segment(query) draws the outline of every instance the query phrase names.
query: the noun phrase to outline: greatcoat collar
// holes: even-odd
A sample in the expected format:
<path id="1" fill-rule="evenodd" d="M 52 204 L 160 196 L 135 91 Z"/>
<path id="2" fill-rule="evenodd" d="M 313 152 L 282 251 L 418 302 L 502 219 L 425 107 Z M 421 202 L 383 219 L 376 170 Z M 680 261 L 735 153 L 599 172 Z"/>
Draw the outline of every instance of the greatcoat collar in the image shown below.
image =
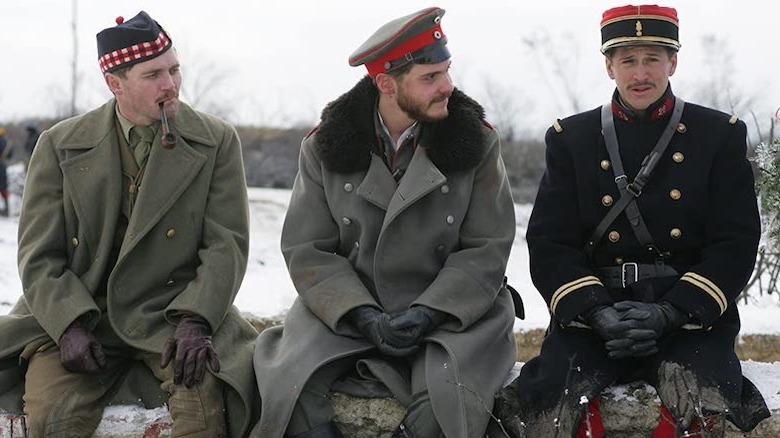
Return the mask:
<path id="1" fill-rule="evenodd" d="M 114 132 L 114 126 L 113 122 L 116 100 L 112 99 L 100 107 L 81 116 L 81 120 L 73 125 L 70 131 L 66 133 L 56 147 L 60 149 L 90 149 L 101 143 L 110 134 Z M 170 120 L 172 130 L 182 137 L 193 140 L 199 143 L 213 147 L 218 145 L 214 135 L 202 121 L 201 116 L 190 107 L 182 102 L 179 102 L 178 116 Z"/>
<path id="2" fill-rule="evenodd" d="M 325 166 L 331 171 L 338 173 L 349 173 L 369 169 L 377 143 L 374 124 L 374 113 L 378 96 L 378 92 L 370 77 L 366 76 L 349 91 L 327 105 L 321 116 L 321 122 L 316 131 L 316 147 Z M 448 102 L 449 115 L 445 120 L 434 123 L 427 123 L 423 126 L 424 136 L 430 140 L 420 145 L 425 148 L 429 158 L 442 173 L 450 174 L 471 169 L 480 163 L 487 151 L 486 138 L 486 125 L 483 108 L 475 101 L 456 88 Z"/>

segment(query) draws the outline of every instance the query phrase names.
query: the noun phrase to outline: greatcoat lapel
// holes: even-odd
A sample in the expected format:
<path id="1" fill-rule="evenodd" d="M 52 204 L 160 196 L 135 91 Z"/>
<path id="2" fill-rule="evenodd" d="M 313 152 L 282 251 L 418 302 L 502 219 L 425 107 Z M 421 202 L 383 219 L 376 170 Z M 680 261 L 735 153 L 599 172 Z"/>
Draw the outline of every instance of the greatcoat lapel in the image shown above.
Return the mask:
<path id="1" fill-rule="evenodd" d="M 382 229 L 384 230 L 394 218 L 415 202 L 421 198 L 446 182 L 446 178 L 428 157 L 426 149 L 422 147 L 417 147 L 407 170 L 400 182 L 395 194 L 391 199 L 384 220 Z"/>
<path id="2" fill-rule="evenodd" d="M 178 139 L 176 145 L 169 150 L 161 147 L 161 132 L 156 135 L 147 163 L 138 197 L 131 216 L 120 254 L 120 260 L 149 232 L 169 210 L 198 174 L 207 160 L 207 156 L 194 148 L 187 142 L 187 138 L 193 139 L 200 143 L 213 147 L 216 143 L 210 132 L 199 126 L 202 122 L 197 114 L 188 107 L 180 103 Z"/>
<path id="3" fill-rule="evenodd" d="M 381 158 L 377 155 L 373 154 L 370 166 L 363 180 L 356 190 L 356 194 L 371 203 L 386 211 L 393 195 L 397 188 L 397 184 Z"/>
<path id="4" fill-rule="evenodd" d="M 114 102 L 111 101 L 96 111 L 89 114 L 65 136 L 57 148 L 65 152 L 66 158 L 59 164 L 63 174 L 63 182 L 69 193 L 73 194 L 72 203 L 78 218 L 84 224 L 82 240 L 87 239 L 85 243 L 92 252 L 98 248 L 100 238 L 113 234 L 120 210 L 121 192 L 122 188 L 120 159 L 116 132 L 114 128 Z"/>

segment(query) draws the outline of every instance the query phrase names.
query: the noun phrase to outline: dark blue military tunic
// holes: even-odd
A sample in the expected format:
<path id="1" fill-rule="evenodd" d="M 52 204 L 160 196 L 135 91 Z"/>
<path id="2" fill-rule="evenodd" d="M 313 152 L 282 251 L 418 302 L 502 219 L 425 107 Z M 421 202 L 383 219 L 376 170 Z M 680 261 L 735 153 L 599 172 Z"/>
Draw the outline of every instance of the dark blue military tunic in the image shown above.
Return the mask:
<path id="1" fill-rule="evenodd" d="M 749 430 L 769 414 L 759 392 L 743 375 L 733 348 L 740 324 L 735 300 L 751 276 L 760 235 L 760 227 L 752 170 L 746 156 L 746 126 L 735 117 L 693 104 L 686 104 L 676 132 L 637 202 L 656 249 L 651 252 L 639 242 L 624 214 L 608 227 L 589 258 L 583 250 L 593 230 L 620 196 L 602 132 L 599 108 L 558 121 L 546 134 L 547 168 L 541 182 L 527 232 L 532 280 L 550 307 L 551 324 L 540 355 L 527 363 L 510 389 L 519 399 L 519 417 L 530 425 L 545 412 L 572 416 L 558 419 L 574 433 L 582 410 L 577 407 L 580 396 L 595 397 L 608 385 L 617 381 L 643 379 L 657 388 L 666 383 L 661 364 L 673 362 L 694 373 L 700 387 L 724 397 L 730 420 L 743 430 Z M 615 360 L 608 359 L 603 340 L 584 323 L 581 314 L 598 305 L 608 305 L 621 300 L 654 301 L 667 300 L 691 315 L 691 323 L 659 342 L 660 353 L 647 358 Z M 652 150 L 668 123 L 675 98 L 670 89 L 640 117 L 621 105 L 616 91 L 612 106 L 621 159 L 629 182 L 634 179 L 646 155 Z M 624 286 L 605 280 L 602 268 L 613 267 L 612 272 L 625 272 L 632 283 L 635 264 L 652 264 L 661 261 L 679 273 Z M 660 389 L 661 398 L 674 414 L 680 400 Z M 568 396 L 563 395 L 568 380 Z"/>

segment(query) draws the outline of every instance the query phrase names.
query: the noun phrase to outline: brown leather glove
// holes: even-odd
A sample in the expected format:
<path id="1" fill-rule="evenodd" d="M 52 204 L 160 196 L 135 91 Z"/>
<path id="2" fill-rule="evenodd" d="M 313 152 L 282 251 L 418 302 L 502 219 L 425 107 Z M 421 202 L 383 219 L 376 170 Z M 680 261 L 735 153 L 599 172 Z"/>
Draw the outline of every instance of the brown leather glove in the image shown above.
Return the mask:
<path id="1" fill-rule="evenodd" d="M 61 336 L 59 342 L 61 361 L 62 365 L 69 371 L 74 373 L 95 374 L 105 369 L 106 365 L 105 355 L 102 346 L 93 334 L 82 321 L 77 319 L 65 331 Z"/>
<path id="2" fill-rule="evenodd" d="M 211 330 L 207 321 L 200 316 L 192 315 L 186 315 L 181 317 L 172 337 L 167 341 L 162 352 L 161 367 L 165 369 L 173 359 L 174 385 L 184 383 L 186 387 L 191 387 L 202 382 L 205 375 L 207 364 L 214 373 L 219 372 L 220 368 L 217 354 L 212 345 Z"/>

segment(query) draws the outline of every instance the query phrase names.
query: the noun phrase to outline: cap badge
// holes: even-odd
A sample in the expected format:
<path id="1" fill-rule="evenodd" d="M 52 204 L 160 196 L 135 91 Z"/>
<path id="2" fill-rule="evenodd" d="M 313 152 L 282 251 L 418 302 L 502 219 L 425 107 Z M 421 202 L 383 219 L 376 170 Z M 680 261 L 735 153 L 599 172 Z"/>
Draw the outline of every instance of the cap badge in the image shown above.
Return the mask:
<path id="1" fill-rule="evenodd" d="M 642 35 L 642 25 L 640 20 L 637 20 L 636 25 L 636 35 L 637 37 L 641 37 Z"/>

